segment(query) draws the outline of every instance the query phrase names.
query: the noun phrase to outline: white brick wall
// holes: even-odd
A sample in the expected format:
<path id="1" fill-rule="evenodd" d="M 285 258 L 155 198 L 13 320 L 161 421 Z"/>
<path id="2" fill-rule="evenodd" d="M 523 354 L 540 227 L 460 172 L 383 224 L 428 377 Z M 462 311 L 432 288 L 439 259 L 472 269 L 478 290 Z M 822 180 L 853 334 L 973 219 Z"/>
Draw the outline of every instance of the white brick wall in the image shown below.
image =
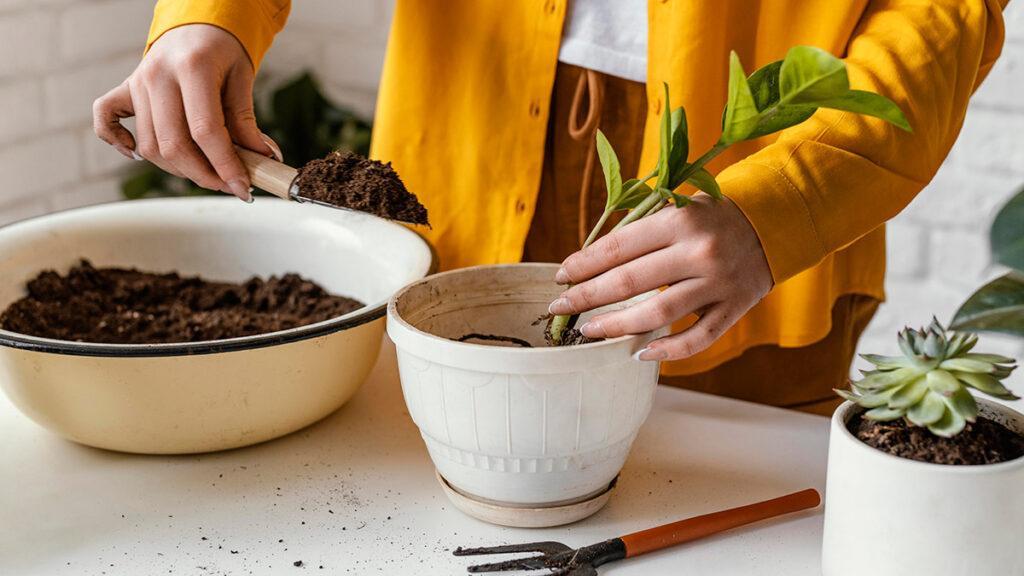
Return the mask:
<path id="1" fill-rule="evenodd" d="M 125 76 L 137 62 L 147 30 L 152 2 L 143 0 L 0 0 L 0 121 L 0 224 L 57 209 L 116 199 L 118 174 L 129 162 L 92 138 L 89 119 L 92 100 Z M 921 196 L 890 224 L 888 298 L 862 342 L 862 349 L 894 351 L 893 335 L 902 325 L 926 323 L 933 313 L 945 321 L 976 285 L 999 272 L 988 264 L 986 233 L 995 210 L 1024 180 L 1024 104 L 1019 95 L 1024 86 L 1024 4 L 1013 1 L 1007 11 L 1007 42 L 1001 59 L 973 101 L 962 134 L 947 162 Z M 261 73 L 261 83 L 269 84 L 306 68 L 315 69 L 331 96 L 368 116 L 372 111 L 393 0 L 302 0 L 295 2 L 290 22 L 268 55 Z M 986 338 L 989 347 L 1024 356 L 1024 342 Z M 1016 376 L 1017 389 L 1024 387 L 1024 377 Z"/>

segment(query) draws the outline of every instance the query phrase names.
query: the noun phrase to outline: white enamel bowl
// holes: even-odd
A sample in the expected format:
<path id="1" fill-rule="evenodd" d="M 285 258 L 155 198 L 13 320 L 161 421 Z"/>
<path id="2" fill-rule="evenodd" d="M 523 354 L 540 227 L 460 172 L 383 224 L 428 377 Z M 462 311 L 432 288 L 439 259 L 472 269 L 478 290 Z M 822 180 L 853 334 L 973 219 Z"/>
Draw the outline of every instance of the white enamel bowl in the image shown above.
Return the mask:
<path id="1" fill-rule="evenodd" d="M 415 283 L 396 294 L 388 309 L 388 332 L 396 346 L 403 393 L 412 418 L 418 426 L 436 468 L 453 489 L 480 501 L 508 507 L 556 507 L 587 500 L 603 493 L 622 468 L 634 440 L 651 407 L 658 376 L 658 362 L 642 362 L 633 357 L 649 340 L 664 334 L 665 330 L 571 347 L 544 347 L 542 327 L 532 325 L 562 289 L 553 280 L 557 264 L 517 264 L 469 268 L 441 273 Z M 504 347 L 452 340 L 468 333 L 493 334 L 523 338 L 537 348 Z"/>
<path id="2" fill-rule="evenodd" d="M 0 384 L 12 402 L 35 422 L 73 441 L 106 449 L 142 453 L 194 453 L 240 447 L 275 438 L 309 425 L 336 410 L 352 396 L 374 364 L 381 344 L 386 303 L 397 289 L 428 274 L 433 266 L 433 255 L 425 241 L 406 227 L 367 215 L 264 198 L 251 205 L 227 198 L 160 199 L 115 203 L 60 212 L 0 228 L 0 309 L 24 295 L 24 283 L 44 268 L 65 271 L 83 257 L 97 266 L 132 266 L 149 271 L 172 271 L 223 281 L 241 281 L 253 275 L 266 276 L 295 272 L 316 282 L 332 293 L 356 298 L 368 305 L 343 316 L 300 328 L 247 337 L 197 343 L 116 345 L 49 340 L 0 330 Z"/>

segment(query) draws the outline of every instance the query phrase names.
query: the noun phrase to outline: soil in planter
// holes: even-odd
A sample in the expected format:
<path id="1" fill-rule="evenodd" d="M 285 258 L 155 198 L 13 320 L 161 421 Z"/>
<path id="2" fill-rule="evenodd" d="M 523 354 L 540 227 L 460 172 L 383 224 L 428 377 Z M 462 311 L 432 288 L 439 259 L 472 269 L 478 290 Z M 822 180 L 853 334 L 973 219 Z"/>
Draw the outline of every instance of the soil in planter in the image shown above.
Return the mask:
<path id="1" fill-rule="evenodd" d="M 886 422 L 877 422 L 864 418 L 858 413 L 848 423 L 848 429 L 859 439 L 870 446 L 896 456 L 918 461 L 949 465 L 983 465 L 1009 461 L 1024 456 L 1024 437 L 991 419 L 979 416 L 975 423 L 969 423 L 963 432 L 952 438 L 935 437 L 926 428 L 910 425 L 902 419 Z"/>
<path id="2" fill-rule="evenodd" d="M 28 295 L 10 305 L 0 316 L 0 328 L 27 335 L 72 341 L 127 344 L 190 342 L 224 339 L 279 331 L 327 320 L 362 307 L 363 303 L 350 298 L 331 295 L 318 285 L 295 274 L 264 280 L 255 276 L 240 284 L 207 281 L 197 277 L 183 277 L 176 273 L 158 274 L 131 269 L 95 268 L 85 259 L 65 276 L 48 269 L 27 283 Z"/>
<path id="3" fill-rule="evenodd" d="M 427 210 L 412 193 L 408 191 L 400 178 L 390 165 L 349 152 L 334 151 L 325 158 L 311 161 L 299 169 L 296 181 L 300 196 L 333 205 L 370 213 L 384 218 L 429 226 Z"/>

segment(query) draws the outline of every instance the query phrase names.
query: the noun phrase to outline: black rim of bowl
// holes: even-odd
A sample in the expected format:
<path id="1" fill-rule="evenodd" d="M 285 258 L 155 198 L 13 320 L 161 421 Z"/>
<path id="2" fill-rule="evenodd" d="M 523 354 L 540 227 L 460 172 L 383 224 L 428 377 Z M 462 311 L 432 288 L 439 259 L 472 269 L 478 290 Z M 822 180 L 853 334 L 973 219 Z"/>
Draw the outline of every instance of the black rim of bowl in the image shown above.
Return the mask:
<path id="1" fill-rule="evenodd" d="M 151 344 L 111 344 L 69 341 L 31 336 L 0 329 L 0 346 L 29 351 L 78 356 L 105 357 L 160 357 L 205 355 L 254 349 L 291 343 L 322 336 L 352 328 L 374 321 L 385 316 L 389 299 L 370 307 L 366 307 L 348 315 L 282 331 L 221 340 Z M 59 214 L 68 213 L 127 201 L 122 200 L 69 209 L 32 217 L 0 226 L 2 228 Z M 433 275 L 439 268 L 438 256 L 433 245 L 417 231 L 406 227 L 417 236 L 427 248 L 430 254 L 430 263 L 425 276 Z M 133 202 L 144 202 L 147 200 L 134 200 Z"/>

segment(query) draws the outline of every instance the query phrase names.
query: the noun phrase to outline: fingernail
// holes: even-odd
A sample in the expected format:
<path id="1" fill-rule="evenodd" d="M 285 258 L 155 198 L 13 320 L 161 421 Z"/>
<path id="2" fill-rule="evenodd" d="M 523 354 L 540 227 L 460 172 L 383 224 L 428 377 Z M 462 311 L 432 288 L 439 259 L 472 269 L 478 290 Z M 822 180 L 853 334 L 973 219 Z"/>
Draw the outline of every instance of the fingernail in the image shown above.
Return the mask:
<path id="1" fill-rule="evenodd" d="M 664 360 L 667 356 L 666 351 L 655 348 L 647 347 L 642 349 L 634 355 L 634 358 L 641 361 L 657 361 Z"/>
<path id="2" fill-rule="evenodd" d="M 135 150 L 131 150 L 130 157 L 137 161 L 143 161 L 144 159 L 142 156 L 138 154 Z"/>
<path id="3" fill-rule="evenodd" d="M 132 151 L 126 147 L 119 145 L 113 145 L 113 148 L 124 156 L 129 159 L 134 159 Z"/>
<path id="4" fill-rule="evenodd" d="M 255 199 L 252 193 L 254 189 L 250 186 L 248 189 L 248 195 L 247 199 L 243 200 L 248 204 L 253 204 Z"/>
<path id="5" fill-rule="evenodd" d="M 549 306 L 548 310 L 549 314 L 557 315 L 573 313 L 572 312 L 568 298 L 561 297 L 552 302 Z"/>
<path id="6" fill-rule="evenodd" d="M 579 329 L 584 336 L 591 338 L 602 338 L 606 335 L 599 321 L 595 320 L 590 320 L 592 321 L 585 322 Z"/>
<path id="7" fill-rule="evenodd" d="M 265 134 L 261 132 L 261 137 L 264 142 L 267 146 L 272 152 L 273 156 L 278 162 L 283 162 L 283 155 L 277 143 L 273 141 L 270 137 Z"/>
<path id="8" fill-rule="evenodd" d="M 556 273 L 554 279 L 556 284 L 569 284 L 570 280 L 567 274 L 561 267 Z"/>
<path id="9" fill-rule="evenodd" d="M 241 179 L 233 179 L 227 182 L 228 187 L 235 196 L 248 203 L 252 202 L 251 188 L 245 184 Z"/>

